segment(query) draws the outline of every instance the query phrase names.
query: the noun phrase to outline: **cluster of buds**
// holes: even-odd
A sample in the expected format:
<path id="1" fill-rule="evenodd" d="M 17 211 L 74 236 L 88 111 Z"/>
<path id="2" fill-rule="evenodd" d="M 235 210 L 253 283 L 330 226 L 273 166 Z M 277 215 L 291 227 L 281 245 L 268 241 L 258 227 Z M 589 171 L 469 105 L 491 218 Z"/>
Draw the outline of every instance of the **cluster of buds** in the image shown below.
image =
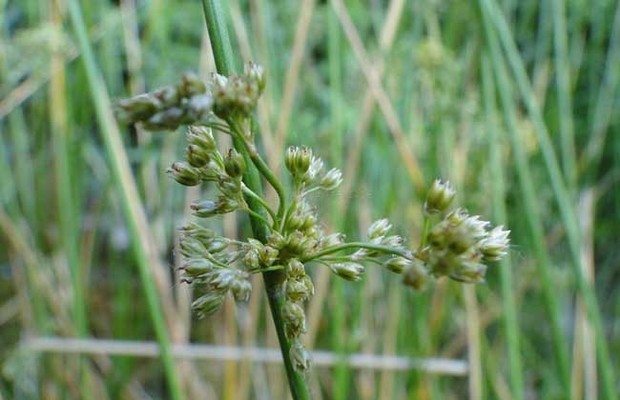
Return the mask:
<path id="1" fill-rule="evenodd" d="M 193 73 L 186 73 L 179 84 L 158 89 L 153 92 L 139 95 L 119 102 L 117 113 L 119 119 L 132 123 L 139 122 L 148 130 L 173 130 L 182 125 L 196 124 L 201 122 L 205 122 L 211 117 L 213 106 L 213 96 L 208 92 L 206 83 Z"/>
<path id="2" fill-rule="evenodd" d="M 265 76 L 261 66 L 250 62 L 244 66 L 244 74 L 227 77 L 217 74 L 213 74 L 210 80 L 206 82 L 193 73 L 184 74 L 180 83 L 175 86 L 169 86 L 144 94 L 120 101 L 117 108 L 117 114 L 120 119 L 130 123 L 141 123 L 144 128 L 150 130 L 173 130 L 182 125 L 197 125 L 209 123 L 218 117 L 225 119 L 232 115 L 249 116 L 256 106 L 257 101 L 265 87 Z"/>
<path id="3" fill-rule="evenodd" d="M 455 195 L 455 191 L 449 183 L 436 180 L 429 191 L 424 207 L 427 218 L 436 215 L 444 215 L 443 219 L 430 228 L 426 237 L 427 245 L 415 252 L 415 259 L 405 270 L 403 274 L 403 282 L 409 286 L 418 289 L 423 288 L 431 275 L 435 277 L 442 277 L 446 276 L 457 281 L 467 283 L 482 283 L 488 266 L 484 263 L 499 260 L 507 254 L 509 246 L 509 232 L 501 226 L 490 229 L 490 222 L 482 220 L 480 216 L 470 216 L 466 210 L 461 208 L 450 211 L 450 207 Z"/>
<path id="4" fill-rule="evenodd" d="M 200 317 L 213 313 L 220 307 L 229 291 L 236 301 L 246 301 L 250 298 L 251 288 L 248 272 L 244 270 L 244 265 L 235 261 L 240 258 L 241 251 L 230 249 L 238 242 L 216 235 L 214 232 L 192 222 L 181 229 L 182 235 L 180 242 L 180 252 L 183 258 L 183 262 L 181 268 L 184 273 L 183 280 L 193 285 L 203 293 L 192 303 L 192 307 Z"/>
<path id="5" fill-rule="evenodd" d="M 226 77 L 218 74 L 214 74 L 211 83 L 211 89 L 214 101 L 214 113 L 223 120 L 236 115 L 247 116 L 253 111 L 256 106 L 257 102 L 265 87 L 266 82 L 263 69 L 260 65 L 250 62 L 245 65 L 243 74 Z"/>
<path id="6" fill-rule="evenodd" d="M 326 172 L 324 170 L 324 162 L 318 157 L 314 156 L 311 149 L 304 146 L 300 147 L 292 146 L 287 149 L 285 157 L 285 165 L 292 177 L 294 183 L 298 186 L 302 185 L 307 188 L 312 187 L 328 191 L 338 188 L 342 182 L 342 172 L 335 167 Z"/>
<path id="7" fill-rule="evenodd" d="M 203 182 L 214 182 L 220 194 L 216 200 L 199 200 L 189 206 L 197 217 L 206 218 L 216 215 L 227 213 L 247 206 L 242 195 L 242 177 L 247 165 L 242 156 L 232 149 L 224 157 L 218 150 L 210 128 L 194 126 L 190 126 L 188 130 L 188 145 L 186 151 L 186 161 L 175 162 L 167 171 L 171 177 L 181 184 L 188 186 L 195 186 Z"/>

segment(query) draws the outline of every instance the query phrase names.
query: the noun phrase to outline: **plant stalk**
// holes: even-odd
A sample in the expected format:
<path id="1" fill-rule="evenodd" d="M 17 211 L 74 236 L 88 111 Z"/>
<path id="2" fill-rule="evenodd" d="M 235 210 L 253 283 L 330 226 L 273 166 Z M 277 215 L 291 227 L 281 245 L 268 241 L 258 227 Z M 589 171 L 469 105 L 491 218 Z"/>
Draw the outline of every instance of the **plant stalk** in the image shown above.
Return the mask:
<path id="1" fill-rule="evenodd" d="M 284 332 L 284 321 L 282 313 L 282 307 L 285 300 L 282 288 L 285 277 L 283 270 L 263 272 L 264 283 L 281 350 L 289 385 L 293 399 L 302 400 L 310 398 L 309 388 L 304 376 L 295 370 L 289 356 L 291 345 Z M 231 44 L 226 24 L 226 16 L 219 0 L 202 0 L 203 7 L 208 31 L 218 73 L 228 75 L 236 71 Z M 244 158 L 248 167 L 243 178 L 244 184 L 253 192 L 260 197 L 262 193 L 262 187 L 258 170 L 254 166 L 253 162 L 241 138 L 233 138 L 234 147 Z M 254 237 L 264 243 L 269 238 L 269 228 L 266 223 L 259 218 L 249 215 Z M 246 201 L 251 210 L 265 216 L 265 211 L 259 202 L 251 196 L 246 196 Z"/>

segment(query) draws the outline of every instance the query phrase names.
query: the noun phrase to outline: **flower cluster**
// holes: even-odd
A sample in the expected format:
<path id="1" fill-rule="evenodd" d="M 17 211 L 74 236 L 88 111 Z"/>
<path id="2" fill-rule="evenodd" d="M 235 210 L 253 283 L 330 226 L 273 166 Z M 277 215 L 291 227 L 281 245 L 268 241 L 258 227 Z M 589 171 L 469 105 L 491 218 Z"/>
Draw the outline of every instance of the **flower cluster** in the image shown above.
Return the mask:
<path id="1" fill-rule="evenodd" d="M 289 194 L 262 159 L 253 142 L 251 115 L 264 88 L 265 82 L 262 68 L 249 62 L 243 75 L 226 77 L 214 74 L 209 82 L 202 82 L 192 75 L 186 75 L 178 87 L 168 88 L 120 102 L 119 115 L 131 122 L 140 122 L 148 129 L 175 128 L 182 124 L 190 124 L 184 161 L 176 162 L 167 170 L 171 177 L 183 185 L 194 186 L 206 183 L 215 186 L 219 193 L 218 198 L 198 200 L 190 205 L 195 217 L 207 218 L 237 210 L 246 212 L 262 224 L 268 234 L 243 241 L 225 237 L 192 222 L 183 228 L 180 249 L 183 261 L 184 280 L 196 286 L 201 294 L 192 305 L 200 316 L 216 311 L 229 293 L 238 301 L 247 301 L 251 293 L 250 274 L 268 272 L 277 274 L 278 287 L 270 288 L 282 301 L 279 312 L 284 333 L 289 344 L 289 358 L 299 371 L 309 367 L 309 357 L 301 342 L 301 337 L 306 331 L 305 303 L 314 295 L 314 286 L 307 270 L 313 266 L 329 268 L 338 277 L 354 282 L 362 279 L 366 265 L 377 265 L 402 276 L 403 283 L 417 290 L 423 289 L 431 279 L 446 276 L 458 281 L 475 283 L 482 281 L 486 270 L 485 262 L 498 260 L 507 253 L 509 232 L 500 227 L 489 229 L 490 224 L 476 216 L 471 216 L 463 209 L 449 210 L 455 196 L 455 190 L 446 182 L 435 181 L 428 193 L 424 207 L 425 222 L 422 243 L 414 250 L 408 249 L 403 238 L 393 232 L 393 225 L 387 219 L 380 219 L 371 224 L 363 241 L 346 241 L 343 233 L 326 233 L 320 224 L 317 209 L 312 204 L 312 193 L 319 191 L 332 191 L 342 183 L 342 173 L 337 169 L 326 169 L 323 161 L 308 148 L 292 146 L 287 149 L 284 162 L 291 181 Z M 246 171 L 253 166 L 278 193 L 278 206 L 273 208 L 244 178 Z M 224 156 L 219 150 L 212 129 L 232 136 L 238 148 L 229 150 Z M 436 217 L 444 217 L 432 225 Z"/>
<path id="2" fill-rule="evenodd" d="M 446 214 L 441 220 L 429 229 L 424 239 L 427 245 L 422 247 L 415 252 L 415 261 L 405 272 L 403 278 L 405 284 L 418 289 L 424 286 L 429 276 L 440 277 L 446 276 L 454 280 L 466 283 L 482 283 L 488 266 L 484 263 L 498 260 L 507 254 L 509 243 L 509 232 L 501 226 L 489 230 L 490 222 L 482 220 L 480 216 L 471 216 L 465 209 L 448 210 L 456 193 L 449 183 L 436 180 L 429 191 L 425 204 L 426 217 L 430 218 L 435 215 Z"/>
<path id="3" fill-rule="evenodd" d="M 257 101 L 265 87 L 265 77 L 261 66 L 250 62 L 246 64 L 242 75 L 226 77 L 215 73 L 208 82 L 204 82 L 196 75 L 192 73 L 184 74 L 180 83 L 175 86 L 168 86 L 146 94 L 142 94 L 119 102 L 117 113 L 119 119 L 129 122 L 140 122 L 146 130 L 173 130 L 182 125 L 199 125 L 213 120 L 214 115 L 223 119 L 235 114 L 244 117 L 249 116 L 255 107 Z"/>

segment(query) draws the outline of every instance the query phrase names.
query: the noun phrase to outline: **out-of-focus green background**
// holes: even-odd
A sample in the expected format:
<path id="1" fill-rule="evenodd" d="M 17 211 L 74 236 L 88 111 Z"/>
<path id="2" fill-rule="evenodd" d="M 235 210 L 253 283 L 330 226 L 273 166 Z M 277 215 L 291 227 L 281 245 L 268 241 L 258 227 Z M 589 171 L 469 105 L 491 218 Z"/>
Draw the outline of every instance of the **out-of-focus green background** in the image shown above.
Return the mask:
<path id="1" fill-rule="evenodd" d="M 336 195 L 317 198 L 325 227 L 357 238 L 375 218 L 390 217 L 399 233 L 418 243 L 424 192 L 435 177 L 449 178 L 458 190 L 459 204 L 513 230 L 510 260 L 490 267 L 486 284 L 474 287 L 441 281 L 419 295 L 406 290 L 394 275 L 369 267 L 361 284 L 343 283 L 322 270 L 313 271 L 317 294 L 309 304 L 308 348 L 324 351 L 309 376 L 315 399 L 596 399 L 620 392 L 620 190 L 620 112 L 620 2 L 610 0 L 348 1 L 232 1 L 224 3 L 239 60 L 253 60 L 264 65 L 269 83 L 256 115 L 263 131 L 259 141 L 271 166 L 281 172 L 282 151 L 290 144 L 309 145 L 332 166 L 342 167 L 346 182 Z M 269 358 L 278 348 L 259 276 L 248 307 L 225 306 L 213 316 L 198 321 L 190 315 L 191 292 L 174 271 L 176 230 L 187 217 L 189 202 L 201 193 L 179 186 L 164 175 L 165 168 L 183 155 L 184 131 L 152 133 L 117 124 L 110 109 L 116 100 L 177 81 L 183 71 L 193 70 L 205 77 L 215 69 L 199 1 L 129 0 L 1 0 L 0 17 L 0 399 L 170 399 L 151 317 L 154 312 L 163 322 L 179 356 L 175 368 L 189 399 L 281 399 L 288 395 L 282 366 Z M 228 235 L 246 237 L 247 219 L 230 216 L 209 223 Z M 83 60 L 91 48 L 103 85 L 88 79 Z M 155 309 L 146 302 L 148 287 L 157 290 Z M 329 364 L 345 353 L 359 357 Z M 80 45 L 77 33 L 82 28 L 89 39 Z"/>

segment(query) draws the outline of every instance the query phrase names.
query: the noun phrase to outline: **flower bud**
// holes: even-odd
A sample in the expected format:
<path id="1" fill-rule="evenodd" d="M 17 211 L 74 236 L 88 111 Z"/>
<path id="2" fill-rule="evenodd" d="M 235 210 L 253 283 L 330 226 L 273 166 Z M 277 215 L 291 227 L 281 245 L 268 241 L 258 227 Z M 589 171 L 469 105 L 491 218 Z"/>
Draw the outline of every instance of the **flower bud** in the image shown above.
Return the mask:
<path id="1" fill-rule="evenodd" d="M 186 186 L 194 186 L 198 185 L 201 181 L 200 173 L 188 164 L 184 162 L 174 162 L 171 166 L 167 171 L 168 174 L 179 183 Z"/>
<path id="2" fill-rule="evenodd" d="M 250 282 L 246 279 L 237 279 L 232 282 L 231 290 L 236 301 L 247 302 L 250 297 L 252 287 Z"/>
<path id="3" fill-rule="evenodd" d="M 213 105 L 213 98 L 207 94 L 203 94 L 199 95 L 192 96 L 189 100 L 187 104 L 187 110 L 189 115 L 193 120 L 198 121 L 207 119 L 212 111 Z"/>
<path id="4" fill-rule="evenodd" d="M 429 278 L 429 274 L 423 263 L 414 259 L 414 262 L 405 269 L 403 273 L 403 283 L 408 286 L 416 290 L 423 290 L 426 286 L 428 282 Z"/>
<path id="5" fill-rule="evenodd" d="M 333 272 L 344 279 L 351 281 L 360 281 L 361 277 L 365 270 L 363 266 L 359 264 L 352 262 L 345 262 L 341 263 L 336 263 L 329 265 Z"/>
<path id="6" fill-rule="evenodd" d="M 287 299 L 293 302 L 304 301 L 308 299 L 311 295 L 306 284 L 302 281 L 292 278 L 287 278 L 285 285 L 285 293 Z"/>
<path id="7" fill-rule="evenodd" d="M 235 280 L 239 279 L 237 271 L 226 268 L 218 268 L 213 271 L 208 277 L 206 282 L 211 288 L 224 291 L 229 289 L 232 285 Z"/>
<path id="8" fill-rule="evenodd" d="M 268 245 L 276 249 L 281 249 L 285 246 L 287 242 L 283 235 L 278 232 L 272 232 L 268 239 Z"/>
<path id="9" fill-rule="evenodd" d="M 319 185 L 322 189 L 327 190 L 331 190 L 335 189 L 340 186 L 343 180 L 341 171 L 335 168 L 333 168 L 324 175 L 321 179 Z"/>
<path id="10" fill-rule="evenodd" d="M 276 260 L 279 254 L 278 250 L 270 246 L 263 246 L 261 250 L 259 250 L 259 254 L 258 252 L 260 263 L 264 266 L 271 266 Z"/>
<path id="11" fill-rule="evenodd" d="M 192 307 L 197 313 L 200 318 L 213 313 L 222 305 L 224 298 L 223 294 L 215 293 L 208 293 L 196 299 L 192 304 Z"/>
<path id="12" fill-rule="evenodd" d="M 224 159 L 225 170 L 228 175 L 233 178 L 241 178 L 246 169 L 246 164 L 242 155 L 238 153 L 235 149 L 230 149 L 227 156 L 225 160 Z"/>
<path id="13" fill-rule="evenodd" d="M 456 193 L 450 183 L 446 181 L 446 182 L 436 179 L 433 183 L 428 193 L 424 206 L 425 213 L 429 215 L 436 214 L 444 211 L 448 209 L 454 198 Z"/>
<path id="14" fill-rule="evenodd" d="M 312 151 L 309 147 L 302 146 L 299 150 L 298 154 L 295 160 L 295 166 L 297 173 L 300 176 L 306 173 L 311 165 L 312 155 Z"/>
<path id="15" fill-rule="evenodd" d="M 192 222 L 185 225 L 180 230 L 184 235 L 190 236 L 204 243 L 211 239 L 215 237 L 215 232 L 200 225 Z"/>
<path id="16" fill-rule="evenodd" d="M 342 244 L 344 240 L 344 234 L 337 232 L 339 233 L 333 233 L 329 235 L 321 237 L 320 243 L 320 247 L 322 248 L 326 248 L 336 246 Z"/>
<path id="17" fill-rule="evenodd" d="M 185 236 L 187 237 L 182 238 L 180 242 L 180 251 L 182 255 L 186 258 L 203 257 L 206 251 L 206 250 L 203 244 L 198 240 L 190 236 Z"/>
<path id="18" fill-rule="evenodd" d="M 306 371 L 310 366 L 310 355 L 299 341 L 295 341 L 295 343 L 291 347 L 289 356 L 295 370 L 299 372 Z"/>
<path id="19" fill-rule="evenodd" d="M 301 334 L 306 332 L 306 325 L 305 314 L 302 306 L 301 306 L 295 302 L 287 301 L 283 307 L 283 317 L 285 324 L 286 333 L 288 338 L 290 339 L 299 337 Z"/>
<path id="20" fill-rule="evenodd" d="M 122 100 L 118 103 L 119 111 L 119 118 L 127 122 L 137 122 L 148 118 L 158 111 L 160 103 L 157 98 L 148 94 L 142 94 L 128 99 Z"/>
<path id="21" fill-rule="evenodd" d="M 314 182 L 321 173 L 323 169 L 324 165 L 322 158 L 312 156 L 309 167 L 305 175 L 304 180 L 307 182 Z"/>
<path id="22" fill-rule="evenodd" d="M 174 106 L 178 104 L 180 99 L 180 95 L 176 87 L 168 86 L 159 89 L 153 92 L 153 96 L 160 102 L 159 108 L 162 109 Z"/>
<path id="23" fill-rule="evenodd" d="M 190 144 L 198 146 L 209 154 L 216 151 L 216 143 L 212 133 L 211 129 L 206 127 L 193 125 L 188 127 L 187 139 Z"/>
<path id="24" fill-rule="evenodd" d="M 293 277 L 296 279 L 300 279 L 302 277 L 306 275 L 304 264 L 299 261 L 299 260 L 295 258 L 291 258 L 288 262 L 286 271 L 288 276 Z"/>
<path id="25" fill-rule="evenodd" d="M 488 237 L 482 240 L 480 244 L 480 251 L 486 261 L 498 261 L 506 255 L 509 247 L 509 237 L 510 231 L 503 229 L 503 226 L 498 226 L 489 232 Z"/>
<path id="26" fill-rule="evenodd" d="M 261 65 L 252 62 L 248 62 L 244 68 L 244 73 L 247 79 L 251 82 L 255 83 L 258 89 L 259 93 L 262 93 L 266 85 L 266 80 L 265 76 L 264 71 Z"/>
<path id="27" fill-rule="evenodd" d="M 181 82 L 179 86 L 178 85 L 179 94 L 184 97 L 190 97 L 194 95 L 201 94 L 205 93 L 206 89 L 205 83 L 194 73 L 190 72 L 187 72 L 183 74 Z"/>
<path id="28" fill-rule="evenodd" d="M 390 247 L 401 247 L 403 243 L 404 239 L 400 236 L 396 235 L 392 235 L 381 239 L 380 243 L 385 246 Z"/>
<path id="29" fill-rule="evenodd" d="M 310 167 L 312 158 L 312 149 L 305 147 L 290 146 L 287 150 L 285 157 L 285 165 L 293 177 L 297 179 L 301 177 L 307 172 Z"/>
<path id="30" fill-rule="evenodd" d="M 400 273 L 406 268 L 410 266 L 412 262 L 409 260 L 403 257 L 395 256 L 396 257 L 391 257 L 385 264 L 386 268 L 391 271 L 396 273 Z"/>
<path id="31" fill-rule="evenodd" d="M 207 165 L 210 160 L 209 153 L 204 150 L 198 146 L 190 144 L 186 150 L 186 158 L 189 164 L 193 167 L 199 168 Z"/>
<path id="32" fill-rule="evenodd" d="M 206 274 L 206 273 L 211 272 L 214 268 L 214 264 L 210 261 L 203 258 L 190 258 L 183 264 L 182 268 L 187 275 L 191 277 L 195 277 Z"/>
<path id="33" fill-rule="evenodd" d="M 211 200 L 200 200 L 194 202 L 190 205 L 190 209 L 192 209 L 194 215 L 203 218 L 207 218 L 212 216 L 218 214 L 218 204 Z"/>
<path id="34" fill-rule="evenodd" d="M 306 288 L 306 292 L 308 293 L 308 297 L 307 298 L 314 296 L 315 290 L 315 288 L 311 278 L 306 274 L 304 274 L 301 278 L 301 282 L 303 283 Z"/>
<path id="35" fill-rule="evenodd" d="M 209 253 L 214 254 L 220 253 L 228 247 L 230 240 L 224 237 L 217 237 L 212 239 L 205 242 L 204 244 Z"/>
<path id="36" fill-rule="evenodd" d="M 380 219 L 371 224 L 367 231 L 368 237 L 370 240 L 375 239 L 383 237 L 391 230 L 392 226 L 387 219 Z"/>
<path id="37" fill-rule="evenodd" d="M 468 262 L 470 261 L 464 263 L 458 268 L 449 275 L 450 278 L 457 281 L 465 283 L 480 283 L 484 282 L 484 278 L 487 268 L 487 266 L 483 264 L 475 262 Z"/>
<path id="38" fill-rule="evenodd" d="M 189 122 L 187 118 L 186 111 L 182 108 L 174 106 L 156 113 L 143 122 L 143 128 L 150 130 L 173 130 L 185 123 Z"/>

